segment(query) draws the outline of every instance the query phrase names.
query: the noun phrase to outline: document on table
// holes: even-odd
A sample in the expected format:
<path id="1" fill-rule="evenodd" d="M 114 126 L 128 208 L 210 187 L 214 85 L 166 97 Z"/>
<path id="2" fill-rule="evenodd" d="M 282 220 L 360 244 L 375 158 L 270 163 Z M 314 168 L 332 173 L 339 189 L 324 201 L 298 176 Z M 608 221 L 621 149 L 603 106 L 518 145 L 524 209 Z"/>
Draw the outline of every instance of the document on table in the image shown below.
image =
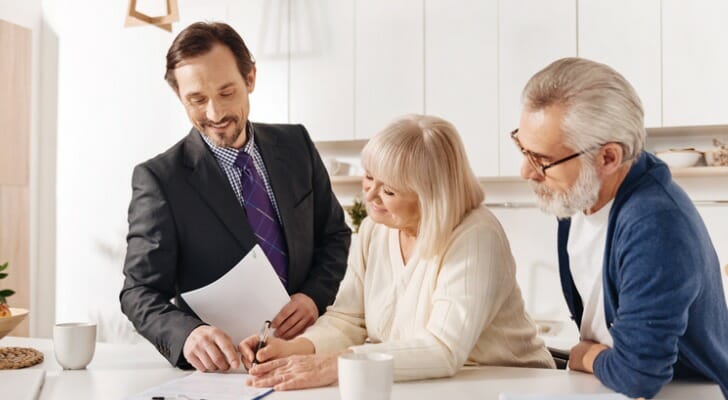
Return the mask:
<path id="1" fill-rule="evenodd" d="M 248 336 L 258 333 L 266 320 L 272 320 L 278 313 L 290 300 L 285 288 L 278 277 L 273 267 L 259 245 L 256 245 L 237 265 L 219 279 L 204 287 L 181 294 L 182 298 L 197 315 L 205 322 L 222 330 L 228 334 L 235 345 Z"/>
<path id="2" fill-rule="evenodd" d="M 3 382 L 2 386 L 3 390 L 2 399 L 26 400 L 34 400 L 38 398 L 45 378 L 45 370 L 39 369 L 18 369 L 16 370 L 5 370 L 0 373 L 0 378 Z"/>
<path id="3" fill-rule="evenodd" d="M 150 388 L 127 399 L 128 400 L 149 400 L 155 397 L 163 397 L 167 399 L 189 399 L 196 400 L 200 399 L 217 400 L 253 400 L 260 399 L 273 391 L 273 388 L 255 388 L 244 385 L 249 375 L 245 374 L 235 374 L 195 372 L 185 377 L 169 381 L 156 387 Z"/>
<path id="4" fill-rule="evenodd" d="M 523 394 L 501 393 L 499 396 L 499 400 L 629 400 L 629 398 L 617 393 L 587 394 Z"/>

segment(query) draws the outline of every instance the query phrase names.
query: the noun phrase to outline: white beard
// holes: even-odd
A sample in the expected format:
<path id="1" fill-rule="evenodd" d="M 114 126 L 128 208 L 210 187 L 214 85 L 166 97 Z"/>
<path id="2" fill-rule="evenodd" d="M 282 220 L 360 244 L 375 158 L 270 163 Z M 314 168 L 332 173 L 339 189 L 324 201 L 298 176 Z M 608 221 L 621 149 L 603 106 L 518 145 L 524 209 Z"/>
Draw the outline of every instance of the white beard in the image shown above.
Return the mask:
<path id="1" fill-rule="evenodd" d="M 530 181 L 533 190 L 536 195 L 539 208 L 546 213 L 551 214 L 560 219 L 568 218 L 581 211 L 590 209 L 597 201 L 601 184 L 598 178 L 595 166 L 586 164 L 582 164 L 582 169 L 578 178 L 571 188 L 566 192 L 557 192 L 549 188 L 544 184 Z"/>

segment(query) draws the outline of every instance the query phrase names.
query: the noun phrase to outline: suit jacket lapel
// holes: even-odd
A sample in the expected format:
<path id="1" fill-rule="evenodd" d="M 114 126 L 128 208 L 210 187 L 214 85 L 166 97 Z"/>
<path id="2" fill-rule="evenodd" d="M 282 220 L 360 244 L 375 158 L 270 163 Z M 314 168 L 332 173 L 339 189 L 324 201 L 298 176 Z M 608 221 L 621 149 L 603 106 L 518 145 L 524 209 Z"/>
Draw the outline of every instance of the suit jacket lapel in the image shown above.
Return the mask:
<path id="1" fill-rule="evenodd" d="M 188 177 L 188 181 L 225 226 L 238 241 L 247 253 L 256 243 L 255 237 L 245 215 L 243 208 L 238 202 L 227 178 L 221 170 L 214 157 L 200 136 L 198 130 L 192 129 L 185 141 L 185 155 L 184 162 L 191 170 Z"/>
<path id="2" fill-rule="evenodd" d="M 299 252 L 298 246 L 301 241 L 298 235 L 297 219 L 294 210 L 295 203 L 305 192 L 305 187 L 301 187 L 302 183 L 295 179 L 296 174 L 290 167 L 290 157 L 292 152 L 296 150 L 279 141 L 276 134 L 265 129 L 263 125 L 255 124 L 255 139 L 267 170 L 276 200 L 281 219 L 281 223 L 288 249 L 289 264 L 287 281 L 289 286 L 297 284 L 302 278 L 298 275 L 304 273 L 304 269 L 296 265 L 297 256 Z"/>

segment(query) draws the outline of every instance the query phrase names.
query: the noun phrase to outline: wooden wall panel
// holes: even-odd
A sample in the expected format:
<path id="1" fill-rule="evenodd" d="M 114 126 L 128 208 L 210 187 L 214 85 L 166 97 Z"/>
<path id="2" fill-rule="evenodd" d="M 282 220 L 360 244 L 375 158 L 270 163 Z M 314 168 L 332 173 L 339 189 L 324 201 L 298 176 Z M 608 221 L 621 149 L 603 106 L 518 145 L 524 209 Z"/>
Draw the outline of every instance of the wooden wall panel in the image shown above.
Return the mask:
<path id="1" fill-rule="evenodd" d="M 29 188 L 31 71 L 31 57 L 32 35 L 30 30 L 5 21 L 0 20 L 0 263 L 9 262 L 8 277 L 0 281 L 0 289 L 11 288 L 17 293 L 7 299 L 11 307 L 29 308 L 30 298 L 30 243 Z M 17 336 L 28 336 L 29 319 L 25 319 L 11 334 Z"/>
<path id="2" fill-rule="evenodd" d="M 0 184 L 29 185 L 30 108 L 31 82 L 31 52 L 32 38 L 31 31 L 0 19 Z"/>
<path id="3" fill-rule="evenodd" d="M 15 294 L 7 299 L 10 306 L 15 307 L 29 308 L 30 294 L 29 241 L 30 236 L 29 227 L 29 191 L 27 187 L 0 185 L 0 264 L 10 262 L 7 271 L 8 277 L 0 281 L 0 289 L 8 288 L 14 290 Z M 16 336 L 28 336 L 28 320 L 27 318 L 10 334 Z"/>

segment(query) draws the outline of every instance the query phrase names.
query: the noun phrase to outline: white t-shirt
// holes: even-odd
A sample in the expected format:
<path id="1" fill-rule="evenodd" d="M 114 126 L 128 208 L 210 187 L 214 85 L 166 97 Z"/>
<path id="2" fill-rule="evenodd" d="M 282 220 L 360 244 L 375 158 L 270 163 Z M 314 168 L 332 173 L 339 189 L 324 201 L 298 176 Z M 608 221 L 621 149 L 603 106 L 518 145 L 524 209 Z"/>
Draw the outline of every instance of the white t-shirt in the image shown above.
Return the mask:
<path id="1" fill-rule="evenodd" d="M 581 297 L 584 308 L 580 331 L 581 339 L 591 340 L 613 348 L 613 342 L 607 326 L 604 309 L 603 282 L 602 278 L 603 270 L 603 257 L 605 250 L 609 213 L 612 205 L 611 201 L 595 213 L 590 215 L 579 213 L 572 217 L 567 247 L 569 258 L 570 269 L 577 289 Z"/>

